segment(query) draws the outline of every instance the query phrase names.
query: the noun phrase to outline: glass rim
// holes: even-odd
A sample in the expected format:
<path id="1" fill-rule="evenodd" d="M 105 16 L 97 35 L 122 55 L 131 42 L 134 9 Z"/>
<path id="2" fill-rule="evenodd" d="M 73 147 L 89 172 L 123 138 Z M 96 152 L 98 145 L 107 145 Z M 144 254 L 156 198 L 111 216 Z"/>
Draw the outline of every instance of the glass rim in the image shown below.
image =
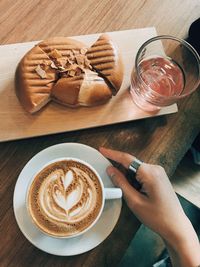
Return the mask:
<path id="1" fill-rule="evenodd" d="M 182 44 L 190 50 L 196 59 L 198 68 L 198 77 L 196 82 L 192 89 L 189 93 L 181 94 L 177 96 L 170 96 L 166 97 L 169 99 L 172 98 L 182 97 L 186 96 L 190 94 L 199 86 L 200 82 L 200 56 L 194 47 L 185 40 L 180 38 L 169 35 L 159 35 L 154 37 L 153 37 L 144 42 L 140 47 L 136 55 L 135 62 L 135 66 L 136 74 L 140 81 L 144 83 L 148 86 L 143 80 L 139 72 L 138 67 L 139 56 L 143 50 L 145 46 L 146 46 L 155 41 L 167 39 L 176 41 Z M 163 97 L 163 95 L 157 92 L 156 92 L 150 88 L 149 89 L 150 91 L 157 96 Z"/>

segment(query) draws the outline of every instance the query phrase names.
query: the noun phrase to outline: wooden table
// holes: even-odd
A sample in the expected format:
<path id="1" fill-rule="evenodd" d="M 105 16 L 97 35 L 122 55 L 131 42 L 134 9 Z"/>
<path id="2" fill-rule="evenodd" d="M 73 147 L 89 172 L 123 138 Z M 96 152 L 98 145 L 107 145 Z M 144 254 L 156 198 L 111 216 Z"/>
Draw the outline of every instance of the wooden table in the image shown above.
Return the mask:
<path id="1" fill-rule="evenodd" d="M 199 113 L 200 99 L 200 95 L 198 91 L 179 103 L 179 113 L 155 118 L 92 129 L 78 131 L 31 139 L 0 143 L 0 178 L 1 206 L 0 213 L 1 223 L 0 227 L 1 233 L 0 266 L 74 266 L 96 267 L 101 266 L 116 266 L 124 253 L 140 224 L 130 212 L 124 203 L 119 221 L 113 232 L 101 245 L 89 252 L 78 256 L 70 257 L 58 257 L 42 252 L 30 244 L 19 230 L 14 217 L 12 200 L 15 183 L 22 168 L 31 157 L 41 150 L 49 146 L 63 142 L 80 142 L 96 148 L 104 146 L 132 153 L 147 162 L 161 164 L 166 168 L 168 175 L 172 175 L 177 165 L 190 146 L 200 129 L 200 117 Z M 44 39 L 50 36 L 68 36 L 108 31 L 122 30 L 152 26 L 156 27 L 158 34 L 169 34 L 184 38 L 187 34 L 189 26 L 199 15 L 200 5 L 199 0 L 179 0 L 165 1 L 153 0 L 149 1 L 131 0 L 95 0 L 73 0 L 66 1 L 32 0 L 1 0 L 0 5 L 0 43 L 4 44 Z"/>

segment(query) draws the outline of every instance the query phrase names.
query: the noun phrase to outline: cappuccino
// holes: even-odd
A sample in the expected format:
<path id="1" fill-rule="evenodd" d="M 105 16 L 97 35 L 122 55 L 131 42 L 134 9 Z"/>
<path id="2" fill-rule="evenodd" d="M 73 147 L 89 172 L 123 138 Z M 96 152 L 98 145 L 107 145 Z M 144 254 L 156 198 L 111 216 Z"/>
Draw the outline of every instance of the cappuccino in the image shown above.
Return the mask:
<path id="1" fill-rule="evenodd" d="M 62 160 L 54 162 L 43 168 L 34 178 L 28 191 L 27 200 L 27 206 L 31 217 L 35 224 L 44 232 L 52 236 L 59 237 L 68 237 L 77 235 L 92 225 L 92 224 L 97 218 L 101 211 L 103 203 L 103 193 L 102 186 L 97 175 L 91 168 L 80 161 L 72 159 L 62 159 Z"/>

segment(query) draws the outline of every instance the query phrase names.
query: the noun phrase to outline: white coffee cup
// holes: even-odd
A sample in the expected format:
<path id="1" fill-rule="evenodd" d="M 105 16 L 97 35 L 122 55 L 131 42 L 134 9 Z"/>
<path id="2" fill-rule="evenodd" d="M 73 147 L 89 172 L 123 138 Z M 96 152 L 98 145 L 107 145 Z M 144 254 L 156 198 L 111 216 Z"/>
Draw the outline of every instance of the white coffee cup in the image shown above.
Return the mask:
<path id="1" fill-rule="evenodd" d="M 101 216 L 102 213 L 104 208 L 105 202 L 105 200 L 110 200 L 120 198 L 122 197 L 122 192 L 120 188 L 105 188 L 104 186 L 101 178 L 97 171 L 88 163 L 80 159 L 71 157 L 61 157 L 63 158 L 58 158 L 51 161 L 44 165 L 33 177 L 27 190 L 26 204 L 28 212 L 32 220 L 32 221 L 37 228 L 45 234 L 46 234 L 52 237 L 61 238 L 69 238 L 76 237 L 83 234 L 92 228 L 97 222 Z M 33 218 L 31 213 L 29 209 L 28 197 L 30 188 L 33 181 L 38 174 L 45 168 L 51 164 L 57 162 L 65 160 L 63 161 L 69 161 L 69 160 L 77 162 L 82 164 L 86 166 L 92 171 L 93 171 L 96 176 L 97 177 L 101 187 L 102 195 L 102 200 L 101 207 L 97 216 L 94 220 L 88 227 L 81 231 L 77 233 L 70 236 L 60 236 L 52 235 L 42 230 L 37 223 Z"/>

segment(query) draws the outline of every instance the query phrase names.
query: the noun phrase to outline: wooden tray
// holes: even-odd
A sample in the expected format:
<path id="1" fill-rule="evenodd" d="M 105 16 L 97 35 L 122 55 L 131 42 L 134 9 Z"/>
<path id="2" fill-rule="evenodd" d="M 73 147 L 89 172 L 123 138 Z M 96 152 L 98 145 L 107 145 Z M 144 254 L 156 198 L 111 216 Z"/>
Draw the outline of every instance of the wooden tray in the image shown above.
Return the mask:
<path id="1" fill-rule="evenodd" d="M 108 33 L 119 48 L 122 54 L 125 67 L 125 73 L 122 87 L 117 95 L 107 103 L 103 105 L 90 108 L 82 107 L 75 109 L 67 108 L 52 102 L 41 111 L 33 115 L 26 113 L 21 106 L 15 94 L 14 85 L 14 76 L 16 67 L 22 56 L 39 41 L 6 45 L 0 46 L 0 129 L 0 142 L 5 141 L 31 137 L 82 129 L 128 121 L 177 112 L 177 106 L 173 105 L 162 109 L 155 115 L 149 114 L 139 109 L 133 102 L 129 94 L 130 76 L 134 63 L 135 56 L 138 49 L 144 41 L 156 35 L 156 28 L 145 28 L 143 29 L 137 29 L 112 32 Z M 76 36 L 72 37 L 91 45 L 98 38 L 99 34 L 90 34 L 92 35 Z"/>

